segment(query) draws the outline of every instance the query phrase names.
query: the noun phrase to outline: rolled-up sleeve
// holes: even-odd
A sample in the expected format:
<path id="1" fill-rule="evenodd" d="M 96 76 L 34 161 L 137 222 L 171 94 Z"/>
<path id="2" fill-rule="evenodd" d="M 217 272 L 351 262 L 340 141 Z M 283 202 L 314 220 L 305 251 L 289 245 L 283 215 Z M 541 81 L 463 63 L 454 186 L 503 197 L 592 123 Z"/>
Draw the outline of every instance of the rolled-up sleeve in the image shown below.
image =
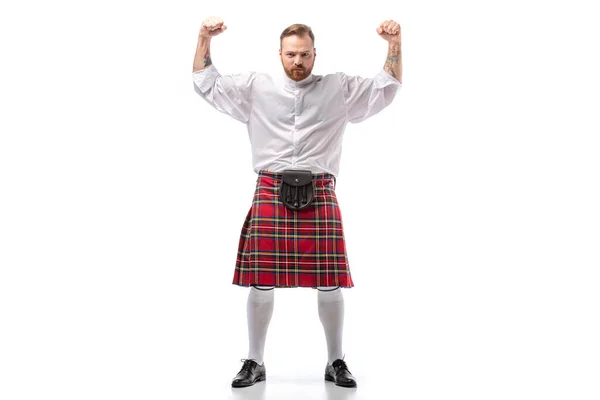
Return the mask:
<path id="1" fill-rule="evenodd" d="M 347 112 L 348 121 L 354 123 L 360 122 L 378 113 L 390 104 L 403 84 L 384 70 L 382 70 L 372 78 L 365 78 L 357 76 L 351 76 L 338 72 L 337 74 L 340 80 Z"/>
<path id="2" fill-rule="evenodd" d="M 216 109 L 242 122 L 247 123 L 250 115 L 252 104 L 252 85 L 255 77 L 255 73 L 249 73 L 226 75 L 221 75 L 213 64 L 211 66 L 201 71 L 193 72 L 194 89 L 199 95 Z"/>

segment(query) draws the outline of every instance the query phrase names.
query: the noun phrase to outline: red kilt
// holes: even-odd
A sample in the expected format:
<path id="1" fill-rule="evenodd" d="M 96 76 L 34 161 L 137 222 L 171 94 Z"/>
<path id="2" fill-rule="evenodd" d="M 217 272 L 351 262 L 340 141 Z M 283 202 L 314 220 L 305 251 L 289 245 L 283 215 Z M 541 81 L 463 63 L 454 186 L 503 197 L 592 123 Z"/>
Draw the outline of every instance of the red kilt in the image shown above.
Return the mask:
<path id="1" fill-rule="evenodd" d="M 242 228 L 240 237 L 233 283 L 242 286 L 258 285 L 282 287 L 353 286 L 346 251 L 341 214 L 335 192 L 335 177 L 328 173 L 313 173 L 314 201 L 308 208 L 298 211 L 287 209 L 279 198 L 279 188 L 283 173 L 259 170 L 253 201 Z"/>

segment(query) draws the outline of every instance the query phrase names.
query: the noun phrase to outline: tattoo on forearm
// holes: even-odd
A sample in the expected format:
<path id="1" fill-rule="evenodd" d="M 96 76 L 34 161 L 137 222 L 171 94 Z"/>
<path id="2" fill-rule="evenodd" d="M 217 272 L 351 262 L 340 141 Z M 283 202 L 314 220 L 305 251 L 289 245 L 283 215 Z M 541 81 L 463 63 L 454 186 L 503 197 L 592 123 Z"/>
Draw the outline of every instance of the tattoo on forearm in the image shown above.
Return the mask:
<path id="1" fill-rule="evenodd" d="M 204 61 L 204 67 L 207 67 L 211 65 L 212 63 L 210 56 L 210 54 L 207 54 Z"/>
<path id="2" fill-rule="evenodd" d="M 398 61 L 398 57 L 394 56 L 388 56 L 388 57 L 385 64 L 384 70 L 395 78 L 397 78 L 396 72 L 395 71 Z"/>
<path id="3" fill-rule="evenodd" d="M 399 80 L 400 67 L 399 62 L 400 64 L 399 58 L 400 50 L 399 46 L 391 45 L 389 49 L 387 58 L 384 66 L 384 70 L 395 78 Z"/>

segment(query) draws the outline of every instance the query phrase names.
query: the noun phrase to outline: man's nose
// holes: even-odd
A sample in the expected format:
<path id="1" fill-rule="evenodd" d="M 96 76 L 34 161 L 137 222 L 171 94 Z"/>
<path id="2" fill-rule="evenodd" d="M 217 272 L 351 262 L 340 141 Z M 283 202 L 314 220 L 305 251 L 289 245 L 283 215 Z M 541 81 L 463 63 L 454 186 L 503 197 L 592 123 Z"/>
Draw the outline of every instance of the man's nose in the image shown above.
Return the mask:
<path id="1" fill-rule="evenodd" d="M 302 60 L 300 58 L 296 58 L 294 61 L 294 64 L 298 66 L 301 65 L 302 65 Z"/>

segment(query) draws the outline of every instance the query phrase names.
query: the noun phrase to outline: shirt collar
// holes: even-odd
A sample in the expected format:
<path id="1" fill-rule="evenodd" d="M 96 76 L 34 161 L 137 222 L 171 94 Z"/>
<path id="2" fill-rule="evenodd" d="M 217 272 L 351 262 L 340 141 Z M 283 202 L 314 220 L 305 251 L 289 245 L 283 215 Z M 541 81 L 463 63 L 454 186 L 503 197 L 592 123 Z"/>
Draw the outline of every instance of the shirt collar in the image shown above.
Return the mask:
<path id="1" fill-rule="evenodd" d="M 297 88 L 303 87 L 313 82 L 315 78 L 315 77 L 312 73 L 307 77 L 304 79 L 300 81 L 296 81 L 288 77 L 284 70 L 283 73 L 282 71 L 284 81 L 286 86 L 290 87 Z"/>

